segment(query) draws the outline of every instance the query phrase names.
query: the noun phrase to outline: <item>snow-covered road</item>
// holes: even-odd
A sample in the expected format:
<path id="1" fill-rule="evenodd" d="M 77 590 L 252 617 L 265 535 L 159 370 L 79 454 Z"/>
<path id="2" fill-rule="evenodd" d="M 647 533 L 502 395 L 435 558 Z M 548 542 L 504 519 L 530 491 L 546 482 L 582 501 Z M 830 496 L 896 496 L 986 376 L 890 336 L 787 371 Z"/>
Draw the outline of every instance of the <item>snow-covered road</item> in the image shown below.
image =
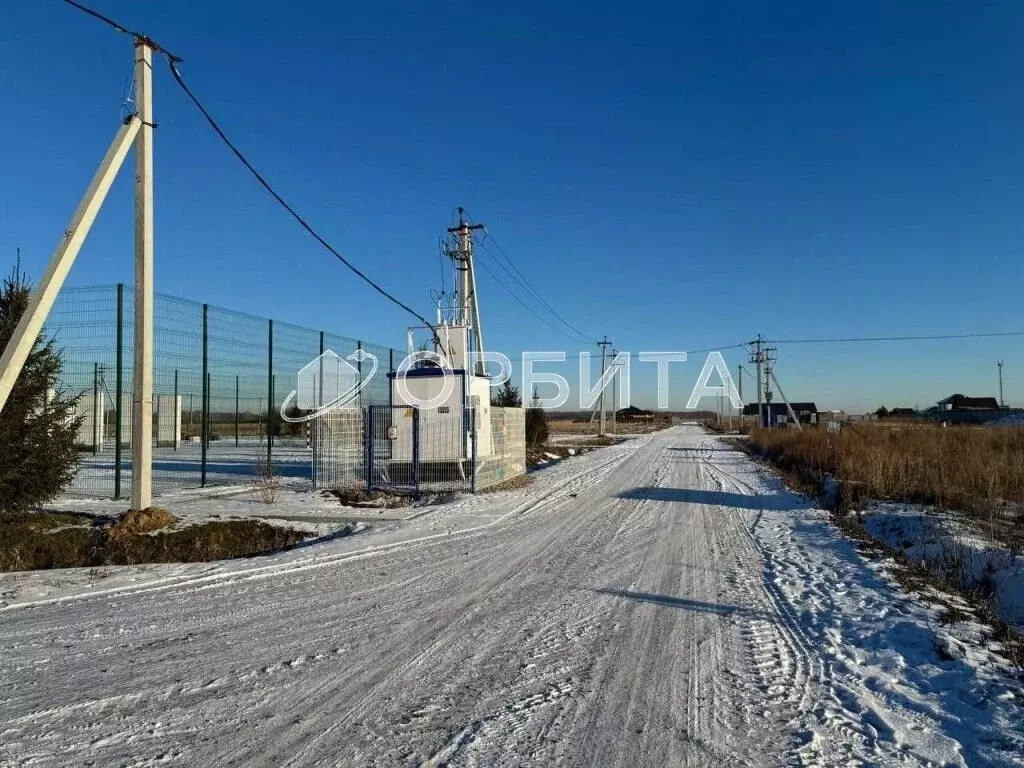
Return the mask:
<path id="1" fill-rule="evenodd" d="M 983 659 L 939 658 L 933 643 L 934 616 L 863 559 L 817 512 L 742 455 L 694 427 L 677 427 L 570 460 L 539 473 L 530 488 L 447 504 L 409 523 L 263 558 L 221 564 L 137 569 L 135 582 L 121 576 L 89 585 L 81 572 L 41 597 L 23 584 L 0 613 L 0 763 L 14 765 L 680 766 L 685 765 L 1024 765 L 1021 689 Z"/>

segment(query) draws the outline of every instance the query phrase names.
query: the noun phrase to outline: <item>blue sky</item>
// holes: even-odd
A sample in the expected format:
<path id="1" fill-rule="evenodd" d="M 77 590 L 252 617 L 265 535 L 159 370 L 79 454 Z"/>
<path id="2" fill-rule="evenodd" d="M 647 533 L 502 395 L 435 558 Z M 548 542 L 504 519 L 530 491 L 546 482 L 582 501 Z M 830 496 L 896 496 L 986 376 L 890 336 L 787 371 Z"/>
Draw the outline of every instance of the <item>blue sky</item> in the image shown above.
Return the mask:
<path id="1" fill-rule="evenodd" d="M 457 204 L 467 206 L 565 318 L 592 336 L 608 335 L 623 350 L 695 349 L 765 336 L 789 338 L 1024 330 L 1022 93 L 1024 9 L 1019 3 L 745 2 L 650 4 L 359 4 L 209 0 L 193 4 L 94 0 L 94 7 L 148 33 L 184 58 L 182 73 L 230 134 L 286 196 L 350 259 L 426 314 L 440 279 L 436 242 Z M 382 343 L 402 344 L 407 321 L 318 247 L 246 175 L 186 101 L 163 66 L 156 69 L 156 289 Z M 0 31 L 0 170 L 0 255 L 7 260 L 19 245 L 30 274 L 38 276 L 118 123 L 123 85 L 131 69 L 131 42 L 55 0 L 6 7 Z M 780 345 L 777 372 L 791 398 L 856 409 L 929 403 L 952 392 L 995 394 L 997 359 L 1004 359 L 1008 401 L 1024 402 L 1024 338 L 963 341 L 849 345 Z M 131 172 L 122 174 L 71 274 L 69 285 L 131 280 Z M 539 322 L 482 272 L 479 283 L 488 346 L 515 355 L 522 349 L 580 349 Z M 701 367 L 698 361 L 674 368 L 672 406 L 680 408 Z M 653 405 L 653 365 L 634 374 L 635 401 Z M 733 369 L 741 354 L 725 352 Z"/>

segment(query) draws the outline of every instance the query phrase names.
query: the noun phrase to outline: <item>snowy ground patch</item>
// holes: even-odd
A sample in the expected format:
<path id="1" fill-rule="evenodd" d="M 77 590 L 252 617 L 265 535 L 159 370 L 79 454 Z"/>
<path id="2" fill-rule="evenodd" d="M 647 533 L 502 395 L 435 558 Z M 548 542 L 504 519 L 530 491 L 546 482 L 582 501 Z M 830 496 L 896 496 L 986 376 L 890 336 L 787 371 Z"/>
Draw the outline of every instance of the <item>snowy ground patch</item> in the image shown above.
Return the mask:
<path id="1" fill-rule="evenodd" d="M 958 586 L 992 596 L 996 612 L 1019 632 L 1024 632 L 1024 556 L 967 530 L 955 515 L 922 505 L 886 502 L 876 502 L 868 505 L 862 514 L 864 528 L 872 537 L 905 554 L 907 558 Z"/>

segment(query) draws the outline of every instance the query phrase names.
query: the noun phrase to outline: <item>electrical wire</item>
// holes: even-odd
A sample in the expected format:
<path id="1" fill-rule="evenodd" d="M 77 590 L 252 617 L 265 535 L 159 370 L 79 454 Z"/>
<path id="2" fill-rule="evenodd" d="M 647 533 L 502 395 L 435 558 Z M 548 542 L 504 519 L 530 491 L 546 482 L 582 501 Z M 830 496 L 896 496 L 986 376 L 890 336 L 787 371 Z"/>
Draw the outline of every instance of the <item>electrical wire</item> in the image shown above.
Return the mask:
<path id="1" fill-rule="evenodd" d="M 381 295 L 416 318 L 432 331 L 437 340 L 436 330 L 433 325 L 418 313 L 364 273 L 341 254 L 322 236 L 287 202 L 249 161 L 228 137 L 208 111 L 187 85 L 179 72 L 175 61 L 168 59 L 170 70 L 175 80 L 222 141 L 258 182 L 299 224 L 302 228 L 352 272 Z"/>
<path id="2" fill-rule="evenodd" d="M 571 341 L 579 343 L 580 339 L 573 337 L 561 329 L 554 325 L 528 305 L 515 293 L 511 290 L 499 276 L 482 260 L 477 260 L 477 265 L 481 266 L 509 295 L 535 317 L 554 331 L 567 338 Z"/>
<path id="3" fill-rule="evenodd" d="M 88 15 L 106 24 L 120 33 L 130 35 L 138 41 L 143 41 L 152 48 L 166 57 L 170 62 L 182 62 L 181 58 L 177 56 L 151 38 L 143 34 L 124 26 L 107 16 L 94 10 L 75 0 L 62 0 L 67 4 Z"/>
<path id="4" fill-rule="evenodd" d="M 686 355 L 694 355 L 738 348 L 744 348 L 748 345 L 745 343 L 733 344 L 694 350 L 685 350 Z M 584 352 L 582 354 L 587 356 L 592 360 L 600 360 L 599 353 L 594 353 Z M 574 360 L 580 360 L 581 354 L 566 355 L 565 361 Z M 547 362 L 557 363 L 561 361 L 543 361 Z M 518 361 L 512 361 L 514 365 Z"/>
<path id="5" fill-rule="evenodd" d="M 581 331 L 562 317 L 538 292 L 501 247 L 490 232 L 485 229 L 484 233 L 512 269 L 511 272 L 487 246 L 483 239 L 474 237 L 476 244 L 489 254 L 504 271 L 557 319 L 561 323 L 583 339 L 593 343 L 598 343 L 595 338 L 586 333 Z"/>
<path id="6" fill-rule="evenodd" d="M 519 269 L 494 237 L 490 231 L 485 229 L 484 234 L 491 241 L 515 272 L 520 277 L 527 288 L 538 301 L 542 304 L 562 323 L 581 336 L 595 343 L 597 342 L 596 338 L 592 337 L 581 331 L 562 317 L 540 294 L 533 286 L 525 275 Z"/>
<path id="7" fill-rule="evenodd" d="M 993 332 L 923 335 L 872 337 L 818 338 L 788 339 L 761 339 L 762 343 L 783 344 L 847 343 L 904 341 L 941 340 L 967 339 L 977 338 L 1016 337 L 1024 336 L 1024 331 L 1010 331 L 1008 332 Z"/>
<path id="8" fill-rule="evenodd" d="M 364 273 L 347 259 L 322 236 L 287 202 L 252 164 L 231 140 L 206 108 L 185 82 L 177 66 L 182 60 L 147 37 L 124 26 L 104 15 L 89 8 L 74 0 L 63 0 L 69 5 L 107 24 L 119 32 L 133 36 L 137 40 L 145 42 L 167 59 L 172 76 L 176 82 L 221 140 L 257 181 L 295 220 L 298 224 L 322 246 L 358 277 L 373 288 L 378 293 L 414 317 L 430 329 L 438 343 L 440 342 L 433 324 Z"/>

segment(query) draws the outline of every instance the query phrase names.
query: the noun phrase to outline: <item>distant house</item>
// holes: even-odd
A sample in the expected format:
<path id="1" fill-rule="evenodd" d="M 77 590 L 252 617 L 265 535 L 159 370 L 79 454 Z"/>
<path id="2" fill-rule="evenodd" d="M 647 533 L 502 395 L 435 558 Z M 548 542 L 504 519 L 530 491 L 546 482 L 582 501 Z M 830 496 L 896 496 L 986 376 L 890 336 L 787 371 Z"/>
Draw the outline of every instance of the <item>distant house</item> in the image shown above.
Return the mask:
<path id="1" fill-rule="evenodd" d="M 998 400 L 994 397 L 971 397 L 960 394 L 954 394 L 946 398 L 937 402 L 940 411 L 979 410 L 990 410 L 999 408 Z"/>
<path id="2" fill-rule="evenodd" d="M 843 422 L 848 420 L 848 415 L 844 410 L 838 409 L 827 409 L 825 410 L 818 410 L 816 417 L 812 422 L 822 427 L 830 422 Z"/>
<path id="3" fill-rule="evenodd" d="M 773 402 L 769 404 L 762 404 L 763 424 L 768 425 L 774 425 L 791 421 L 789 410 L 784 402 Z M 818 412 L 816 406 L 813 402 L 794 402 L 790 404 L 800 423 L 805 424 L 814 423 Z M 752 403 L 744 406 L 743 417 L 751 416 L 756 417 L 758 413 L 758 403 Z"/>
<path id="4" fill-rule="evenodd" d="M 655 414 L 651 411 L 638 408 L 631 405 L 627 407 L 620 409 L 615 412 L 615 418 L 617 422 L 642 422 L 653 421 Z"/>
<path id="5" fill-rule="evenodd" d="M 971 397 L 960 394 L 954 394 L 937 402 L 936 407 L 928 409 L 926 413 L 930 418 L 954 424 L 972 424 L 983 423 L 1000 418 L 1007 413 L 1007 409 L 1000 407 L 995 397 Z"/>
<path id="6" fill-rule="evenodd" d="M 897 418 L 905 418 L 917 416 L 917 412 L 914 408 L 904 407 L 897 407 L 890 410 L 887 416 Z"/>

